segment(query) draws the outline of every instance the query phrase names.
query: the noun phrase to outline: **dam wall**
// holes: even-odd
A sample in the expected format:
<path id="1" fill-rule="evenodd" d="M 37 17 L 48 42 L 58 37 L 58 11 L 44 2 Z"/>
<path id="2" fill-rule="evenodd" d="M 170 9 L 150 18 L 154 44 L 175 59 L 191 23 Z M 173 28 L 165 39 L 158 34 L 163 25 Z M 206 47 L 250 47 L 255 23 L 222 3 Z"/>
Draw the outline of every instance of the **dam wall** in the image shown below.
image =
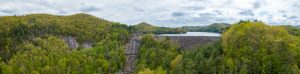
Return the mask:
<path id="1" fill-rule="evenodd" d="M 198 47 L 209 43 L 214 42 L 220 39 L 220 37 L 210 36 L 154 36 L 158 39 L 163 39 L 167 37 L 168 37 L 174 42 L 178 42 L 180 46 L 180 47 L 185 49 Z"/>

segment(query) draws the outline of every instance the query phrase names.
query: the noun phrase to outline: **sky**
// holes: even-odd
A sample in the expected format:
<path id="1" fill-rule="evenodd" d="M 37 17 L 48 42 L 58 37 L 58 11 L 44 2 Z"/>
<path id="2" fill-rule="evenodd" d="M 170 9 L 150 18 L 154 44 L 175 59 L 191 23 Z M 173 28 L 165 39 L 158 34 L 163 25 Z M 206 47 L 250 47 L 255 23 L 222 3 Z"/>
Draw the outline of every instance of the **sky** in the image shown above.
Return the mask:
<path id="1" fill-rule="evenodd" d="M 97 17 L 106 19 L 111 21 L 118 22 L 130 25 L 134 25 L 142 22 L 146 22 L 158 26 L 176 27 L 183 26 L 199 26 L 208 25 L 214 23 L 235 23 L 241 20 L 260 20 L 268 24 L 273 25 L 300 25 L 300 0 L 0 0 L 0 16 L 20 15 L 33 14 L 43 14 L 66 15 L 70 15 L 78 13 L 85 13 L 93 15 Z"/>

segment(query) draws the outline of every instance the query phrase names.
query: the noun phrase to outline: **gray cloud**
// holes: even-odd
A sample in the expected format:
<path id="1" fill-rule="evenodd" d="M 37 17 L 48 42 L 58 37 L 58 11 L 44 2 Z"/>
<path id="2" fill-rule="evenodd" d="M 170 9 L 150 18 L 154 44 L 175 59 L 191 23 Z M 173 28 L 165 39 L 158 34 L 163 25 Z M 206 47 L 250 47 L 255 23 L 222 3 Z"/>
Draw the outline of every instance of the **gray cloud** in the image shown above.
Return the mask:
<path id="1" fill-rule="evenodd" d="M 218 10 L 217 10 L 212 11 L 218 14 L 218 15 L 222 15 L 223 13 L 222 12 Z"/>
<path id="2" fill-rule="evenodd" d="M 291 20 L 299 18 L 299 17 L 294 15 L 290 16 L 289 16 L 286 14 L 282 15 L 282 17 L 285 17 L 287 19 Z"/>
<path id="3" fill-rule="evenodd" d="M 63 10 L 59 10 L 59 13 L 62 14 L 66 14 L 67 12 Z"/>
<path id="4" fill-rule="evenodd" d="M 134 8 L 134 10 L 139 12 L 143 12 L 146 11 L 140 8 Z"/>
<path id="5" fill-rule="evenodd" d="M 269 14 L 270 13 L 266 11 L 263 11 L 259 12 L 260 17 L 261 16 L 264 16 Z"/>
<path id="6" fill-rule="evenodd" d="M 282 25 L 282 23 L 281 22 L 271 21 L 272 22 L 268 22 L 268 24 L 277 25 Z"/>
<path id="7" fill-rule="evenodd" d="M 171 14 L 173 15 L 171 16 L 177 17 L 184 16 L 186 14 L 182 12 L 175 12 Z"/>
<path id="8" fill-rule="evenodd" d="M 273 19 L 274 17 L 272 15 L 268 15 L 267 19 Z"/>
<path id="9" fill-rule="evenodd" d="M 299 17 L 294 15 L 292 16 L 287 17 L 287 19 L 297 19 Z"/>
<path id="10" fill-rule="evenodd" d="M 244 10 L 238 13 L 241 15 L 246 16 L 254 16 L 255 15 L 253 11 L 251 10 Z"/>
<path id="11" fill-rule="evenodd" d="M 216 15 L 212 13 L 211 13 L 200 13 L 199 15 L 202 17 L 211 17 Z"/>
<path id="12" fill-rule="evenodd" d="M 261 2 L 257 1 L 253 3 L 253 8 L 256 9 L 261 7 Z"/>
<path id="13" fill-rule="evenodd" d="M 300 4 L 293 4 L 293 8 L 294 7 L 300 8 Z"/>
<path id="14" fill-rule="evenodd" d="M 3 9 L 5 10 L 0 10 L 0 12 L 8 14 L 15 13 L 15 10 Z"/>
<path id="15" fill-rule="evenodd" d="M 289 17 L 285 14 L 283 15 L 281 16 L 283 17 Z"/>
<path id="16" fill-rule="evenodd" d="M 192 6 L 188 7 L 185 7 L 185 9 L 190 10 L 205 10 L 206 8 L 205 7 L 197 6 Z"/>
<path id="17" fill-rule="evenodd" d="M 199 17 L 197 18 L 192 18 L 193 21 L 202 22 L 210 22 L 214 20 L 209 17 Z"/>
<path id="18" fill-rule="evenodd" d="M 90 12 L 97 11 L 101 10 L 101 9 L 94 6 L 89 6 L 87 7 L 82 7 L 81 10 L 83 12 Z"/>
<path id="19" fill-rule="evenodd" d="M 281 13 L 285 13 L 287 12 L 283 10 L 281 10 L 277 12 Z"/>

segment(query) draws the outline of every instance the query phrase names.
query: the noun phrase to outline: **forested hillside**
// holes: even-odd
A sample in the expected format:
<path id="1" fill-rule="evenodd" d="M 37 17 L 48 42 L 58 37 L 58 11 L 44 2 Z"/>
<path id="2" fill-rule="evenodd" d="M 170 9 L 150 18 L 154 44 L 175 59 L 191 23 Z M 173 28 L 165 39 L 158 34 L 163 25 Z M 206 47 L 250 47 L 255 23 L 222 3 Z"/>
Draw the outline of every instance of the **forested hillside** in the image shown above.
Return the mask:
<path id="1" fill-rule="evenodd" d="M 154 26 L 145 22 L 141 22 L 143 23 L 140 23 L 136 25 L 134 25 L 134 27 L 137 33 L 138 32 L 144 34 L 150 34 L 148 33 L 157 34 L 173 34 L 186 33 L 186 31 L 181 28 L 174 28 L 164 27 L 160 27 Z"/>
<path id="2" fill-rule="evenodd" d="M 102 19 L 86 14 L 78 14 L 67 16 L 60 16 L 44 14 L 30 14 L 32 15 L 18 16 L 4 16 L 0 17 L 0 47 L 1 51 L 0 52 L 2 64 L 1 65 L 1 72 L 5 74 L 20 74 L 25 73 L 29 74 L 36 73 L 46 73 L 50 74 L 57 73 L 61 74 L 62 73 L 113 73 L 122 70 L 123 65 L 125 61 L 124 46 L 128 39 L 131 33 L 129 27 L 123 24 L 112 22 Z M 79 44 L 87 42 L 92 43 L 93 48 L 84 49 L 83 47 L 79 47 L 75 49 L 70 49 L 66 44 L 64 38 L 69 36 L 75 38 Z"/>
<path id="3" fill-rule="evenodd" d="M 211 24 L 207 26 L 184 26 L 181 28 L 187 31 L 196 32 L 211 32 L 220 33 L 224 31 L 225 30 L 230 27 L 230 24 L 224 23 L 214 23 L 212 24 Z"/>
<path id="4" fill-rule="evenodd" d="M 300 28 L 292 26 L 284 26 L 289 33 L 290 34 L 297 36 L 300 36 Z"/>

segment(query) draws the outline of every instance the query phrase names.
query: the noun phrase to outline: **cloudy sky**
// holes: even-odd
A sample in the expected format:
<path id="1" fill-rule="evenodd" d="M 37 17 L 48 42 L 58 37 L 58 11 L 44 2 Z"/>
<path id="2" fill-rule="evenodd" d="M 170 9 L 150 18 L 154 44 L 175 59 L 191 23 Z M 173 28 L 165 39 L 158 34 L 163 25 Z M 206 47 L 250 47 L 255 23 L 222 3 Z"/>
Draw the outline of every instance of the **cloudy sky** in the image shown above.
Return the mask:
<path id="1" fill-rule="evenodd" d="M 117 22 L 119 22 L 131 25 L 139 23 L 144 21 L 158 26 L 168 26 L 175 27 L 173 26 L 196 25 L 207 25 L 213 23 L 218 23 L 222 22 L 227 23 L 232 23 L 237 22 L 240 20 L 252 20 L 256 19 L 261 20 L 269 24 L 276 25 L 284 24 L 289 25 L 300 25 L 300 0 L 0 0 L 0 16 L 15 15 L 21 15 L 41 13 L 46 13 L 58 15 L 69 15 L 77 13 L 86 13 L 91 14 L 98 17 Z"/>

